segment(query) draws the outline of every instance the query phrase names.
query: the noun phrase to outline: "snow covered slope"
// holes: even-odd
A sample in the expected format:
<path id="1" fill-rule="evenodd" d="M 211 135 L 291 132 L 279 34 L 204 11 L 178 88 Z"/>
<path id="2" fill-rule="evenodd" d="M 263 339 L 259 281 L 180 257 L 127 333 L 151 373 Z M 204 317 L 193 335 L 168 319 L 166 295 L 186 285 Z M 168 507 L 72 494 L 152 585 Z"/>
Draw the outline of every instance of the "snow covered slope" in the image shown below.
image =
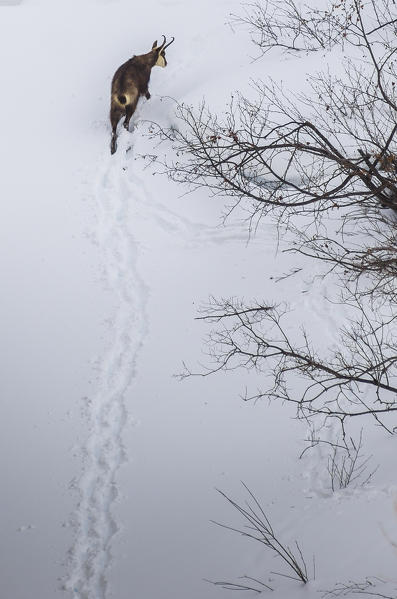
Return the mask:
<path id="1" fill-rule="evenodd" d="M 14 6 L 0 1 L 1 108 L 0 113 L 1 268 L 2 282 L 0 319 L 2 432 L 0 437 L 1 507 L 0 599 L 111 599 L 198 599 L 226 597 L 231 593 L 203 580 L 236 580 L 242 575 L 256 576 L 276 589 L 274 597 L 319 597 L 318 590 L 333 588 L 336 582 L 377 576 L 397 585 L 396 443 L 376 430 L 368 433 L 366 450 L 380 466 L 369 487 L 332 495 L 325 481 L 326 461 L 317 453 L 298 461 L 306 431 L 285 406 L 243 403 L 238 396 L 255 378 L 233 373 L 226 376 L 177 380 L 183 360 L 192 365 L 204 360 L 202 340 L 208 328 L 194 320 L 199 305 L 211 295 L 288 299 L 315 322 L 325 346 L 331 343 L 338 318 L 323 301 L 327 284 L 306 274 L 276 283 L 274 278 L 293 266 L 291 258 L 277 252 L 277 239 L 271 223 L 262 222 L 255 237 L 249 240 L 245 226 L 235 218 L 222 225 L 223 204 L 201 191 L 187 196 L 141 157 L 162 152 L 147 135 L 147 121 L 173 123 L 174 99 L 197 104 L 204 97 L 220 111 L 234 89 L 248 90 L 250 77 L 284 76 L 292 87 L 301 79 L 300 66 L 270 58 L 252 64 L 252 47 L 245 32 L 234 32 L 226 23 L 230 13 L 240 11 L 239 0 L 147 0 L 141 3 L 124 0 L 26 0 Z M 214 489 L 219 488 L 244 502 L 242 479 L 254 490 L 286 543 L 300 542 L 310 567 L 315 554 L 316 580 L 304 587 L 269 573 L 282 570 L 270 553 L 210 523 L 214 520 L 237 525 L 236 516 Z M 115 69 L 132 54 L 146 52 L 163 33 L 176 38 L 168 53 L 169 67 L 152 71 L 150 102 L 142 100 L 134 119 L 134 133 L 121 133 L 118 153 L 110 157 L 108 113 L 110 80 Z"/>

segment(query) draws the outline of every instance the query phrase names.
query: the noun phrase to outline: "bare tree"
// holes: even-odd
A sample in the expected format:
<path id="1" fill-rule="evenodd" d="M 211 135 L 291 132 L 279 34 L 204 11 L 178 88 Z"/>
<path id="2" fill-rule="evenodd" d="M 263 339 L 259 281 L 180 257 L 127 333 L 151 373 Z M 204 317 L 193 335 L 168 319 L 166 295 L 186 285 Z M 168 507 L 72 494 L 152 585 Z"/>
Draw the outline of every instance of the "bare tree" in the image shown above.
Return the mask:
<path id="1" fill-rule="evenodd" d="M 181 125 L 160 133 L 173 141 L 178 157 L 174 163 L 167 165 L 169 176 L 191 188 L 205 186 L 215 194 L 229 197 L 228 209 L 232 210 L 238 205 L 244 208 L 253 221 L 269 214 L 297 233 L 295 241 L 301 252 L 328 261 L 335 269 L 348 270 L 353 277 L 367 271 L 373 275 L 373 289 L 393 294 L 396 275 L 397 159 L 397 80 L 395 39 L 397 32 L 396 4 L 394 0 L 332 0 L 321 10 L 313 6 L 302 6 L 295 0 L 266 0 L 247 5 L 245 14 L 234 20 L 249 25 L 255 44 L 263 54 L 276 50 L 303 55 L 317 51 L 325 52 L 339 45 L 344 51 L 344 71 L 342 75 L 325 72 L 309 75 L 310 93 L 304 95 L 288 90 L 272 81 L 253 83 L 257 95 L 252 100 L 237 93 L 221 119 L 204 104 L 197 109 L 184 105 L 177 108 Z M 325 215 L 331 212 L 340 219 L 338 234 L 328 245 L 329 236 L 318 231 Z M 309 225 L 296 224 L 297 215 L 309 216 Z M 361 247 L 357 249 L 357 226 L 362 230 Z"/>
<path id="2" fill-rule="evenodd" d="M 310 76 L 311 92 L 307 97 L 287 92 L 274 83 L 257 83 L 258 98 L 253 101 L 241 96 L 232 102 L 224 120 L 212 115 L 203 105 L 198 112 L 181 105 L 179 115 L 186 127 L 174 132 L 175 145 L 189 156 L 171 168 L 171 175 L 191 185 L 204 185 L 224 194 L 251 199 L 266 212 L 277 208 L 309 211 L 356 205 L 372 208 L 376 203 L 396 209 L 397 199 L 395 175 L 397 166 L 396 143 L 396 50 L 394 42 L 397 31 L 397 22 L 392 13 L 393 0 L 346 0 L 329 2 L 325 11 L 308 6 L 301 10 L 295 0 L 280 2 L 268 0 L 248 6 L 248 14 L 239 20 L 250 23 L 258 37 L 257 44 L 263 53 L 279 47 L 289 52 L 305 52 L 326 49 L 338 43 L 350 47 L 351 57 L 345 59 L 344 76 L 322 73 Z"/>
<path id="3" fill-rule="evenodd" d="M 212 361 L 207 372 L 237 368 L 256 369 L 267 383 L 251 397 L 262 397 L 295 403 L 298 417 L 311 421 L 315 417 L 339 419 L 344 436 L 346 423 L 353 418 L 369 416 L 391 433 L 395 430 L 395 419 L 389 418 L 397 409 L 397 345 L 395 301 L 397 297 L 397 49 L 395 42 L 397 31 L 396 5 L 394 0 L 324 0 L 324 9 L 299 4 L 296 0 L 265 0 L 247 5 L 244 15 L 233 19 L 250 27 L 253 40 L 262 55 L 274 50 L 302 55 L 316 51 L 327 52 L 342 46 L 345 57 L 343 75 L 324 72 L 308 76 L 312 91 L 307 95 L 289 92 L 274 82 L 255 82 L 256 96 L 253 100 L 236 93 L 223 117 L 217 117 L 204 103 L 197 109 L 182 104 L 177 110 L 181 125 L 159 133 L 173 142 L 178 158 L 167 166 L 170 177 L 192 188 L 204 186 L 215 195 L 228 197 L 228 211 L 240 206 L 246 210 L 251 225 L 264 216 L 274 218 L 288 240 L 290 251 L 321 261 L 327 272 L 337 273 L 344 290 L 338 301 L 349 307 L 349 320 L 340 333 L 340 346 L 323 355 L 316 351 L 306 330 L 294 335 L 288 309 L 259 302 L 251 304 L 229 299 L 212 300 L 201 317 L 217 325 L 208 339 Z"/>
<path id="4" fill-rule="evenodd" d="M 353 295 L 351 308 L 358 312 L 358 316 L 340 331 L 340 347 L 323 356 L 314 350 L 308 334 L 303 328 L 293 338 L 295 315 L 285 306 L 270 306 L 261 304 L 247 306 L 239 300 L 212 300 L 203 309 L 204 315 L 199 318 L 218 325 L 207 338 L 210 360 L 207 371 L 198 374 L 204 375 L 221 370 L 252 369 L 261 374 L 265 382 L 263 387 L 245 400 L 265 398 L 295 404 L 297 418 L 310 421 L 319 416 L 325 419 L 338 419 L 344 437 L 346 433 L 345 425 L 351 418 L 370 417 L 390 433 L 395 432 L 395 425 L 387 420 L 390 414 L 397 411 L 397 336 L 393 325 L 397 318 L 395 314 L 377 314 L 365 307 Z M 187 369 L 184 376 L 195 374 Z"/>

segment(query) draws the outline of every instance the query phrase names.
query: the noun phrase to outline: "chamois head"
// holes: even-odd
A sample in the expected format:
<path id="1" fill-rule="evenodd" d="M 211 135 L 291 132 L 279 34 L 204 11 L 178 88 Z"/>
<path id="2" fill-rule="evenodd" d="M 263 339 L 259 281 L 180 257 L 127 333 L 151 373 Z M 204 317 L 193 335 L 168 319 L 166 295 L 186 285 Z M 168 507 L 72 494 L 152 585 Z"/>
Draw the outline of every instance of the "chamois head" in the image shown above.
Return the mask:
<path id="1" fill-rule="evenodd" d="M 165 36 L 163 34 L 163 41 L 159 46 L 156 39 L 153 43 L 151 52 L 155 59 L 154 66 L 158 66 L 163 67 L 167 66 L 167 61 L 165 55 L 165 51 L 168 46 L 172 44 L 175 38 L 173 36 L 171 41 L 167 45 Z"/>

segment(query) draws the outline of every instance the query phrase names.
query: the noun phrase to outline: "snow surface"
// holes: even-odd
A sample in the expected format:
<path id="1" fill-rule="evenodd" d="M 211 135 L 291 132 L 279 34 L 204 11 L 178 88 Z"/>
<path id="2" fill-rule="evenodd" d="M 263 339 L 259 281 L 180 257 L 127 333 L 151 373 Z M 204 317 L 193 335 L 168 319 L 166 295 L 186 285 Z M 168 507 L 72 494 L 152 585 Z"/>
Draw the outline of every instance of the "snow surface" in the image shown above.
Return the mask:
<path id="1" fill-rule="evenodd" d="M 281 250 L 273 225 L 263 221 L 252 239 L 237 214 L 223 225 L 224 203 L 202 191 L 187 196 L 142 156 L 163 153 L 147 135 L 148 122 L 174 123 L 174 99 L 197 105 L 204 97 L 215 110 L 221 110 L 234 90 L 250 91 L 250 77 L 282 77 L 292 89 L 302 84 L 304 71 L 314 64 L 270 57 L 252 63 L 254 51 L 246 32 L 227 26 L 230 13 L 240 12 L 239 0 L 150 0 L 134 3 L 129 0 L 27 0 L 20 2 L 0 1 L 1 121 L 0 155 L 2 216 L 0 226 L 2 288 L 0 317 L 2 426 L 0 439 L 1 515 L 0 599 L 132 599 L 213 599 L 231 596 L 203 579 L 235 581 L 242 575 L 258 577 L 276 590 L 263 593 L 284 598 L 319 597 L 338 582 L 361 581 L 370 576 L 386 581 L 377 591 L 397 595 L 397 517 L 396 440 L 371 427 L 365 433 L 365 452 L 379 468 L 369 485 L 332 494 L 326 474 L 326 455 L 312 451 L 299 460 L 307 432 L 286 406 L 243 403 L 238 395 L 258 381 L 241 373 L 177 380 L 184 361 L 193 366 L 205 361 L 203 340 L 208 326 L 195 320 L 198 307 L 212 295 L 289 301 L 325 348 L 332 344 L 344 311 L 326 302 L 328 282 L 313 276 L 313 266 L 277 283 L 276 278 L 298 264 Z M 162 33 L 177 39 L 168 52 L 168 68 L 153 70 L 150 101 L 140 100 L 133 133 L 121 133 L 118 153 L 110 157 L 108 116 L 110 79 L 116 68 L 132 54 L 145 52 Z M 211 523 L 211 519 L 240 527 L 238 516 L 214 489 L 218 487 L 242 503 L 246 498 L 241 479 L 257 494 L 281 538 L 291 545 L 298 539 L 313 579 L 312 560 L 315 556 L 315 579 L 305 586 L 270 573 L 285 571 L 271 553 Z"/>

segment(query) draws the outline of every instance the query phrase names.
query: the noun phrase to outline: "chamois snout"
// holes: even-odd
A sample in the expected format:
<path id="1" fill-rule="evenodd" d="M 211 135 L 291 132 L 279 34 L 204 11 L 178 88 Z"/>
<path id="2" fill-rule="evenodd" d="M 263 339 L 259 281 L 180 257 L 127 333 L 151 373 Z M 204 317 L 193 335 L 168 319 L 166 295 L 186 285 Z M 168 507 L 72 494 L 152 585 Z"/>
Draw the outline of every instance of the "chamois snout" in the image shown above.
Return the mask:
<path id="1" fill-rule="evenodd" d="M 151 73 L 151 69 L 155 66 L 166 67 L 167 63 L 165 51 L 174 41 L 174 36 L 168 44 L 164 35 L 163 40 L 159 46 L 157 40 L 153 42 L 151 50 L 145 54 L 134 56 L 119 67 L 113 76 L 111 90 L 111 99 L 110 118 L 112 130 L 111 147 L 112 154 L 117 150 L 117 126 L 121 118 L 125 116 L 123 125 L 128 130 L 131 117 L 135 111 L 139 99 L 143 94 L 147 99 L 151 99 L 148 87 Z"/>

